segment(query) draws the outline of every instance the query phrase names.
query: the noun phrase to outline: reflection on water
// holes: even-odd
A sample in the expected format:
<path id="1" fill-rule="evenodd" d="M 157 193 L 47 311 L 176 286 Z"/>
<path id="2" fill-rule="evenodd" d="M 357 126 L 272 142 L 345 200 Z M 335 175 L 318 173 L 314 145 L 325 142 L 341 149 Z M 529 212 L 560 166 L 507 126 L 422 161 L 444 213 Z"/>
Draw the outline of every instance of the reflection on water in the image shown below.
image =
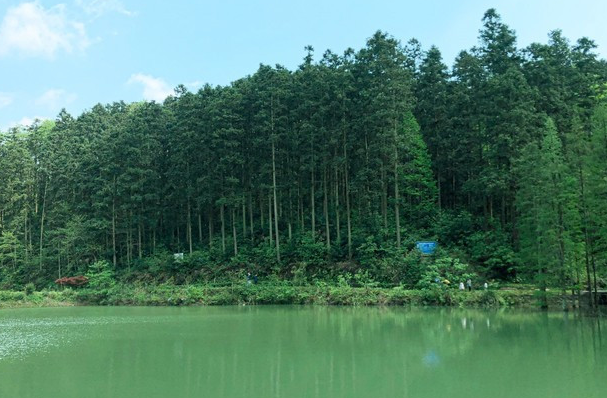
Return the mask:
<path id="1" fill-rule="evenodd" d="M 147 308 L 83 308 L 0 311 L 0 397 L 244 397 L 435 397 L 445 395 L 455 397 L 543 397 L 602 396 L 607 389 L 607 353 L 603 320 L 583 317 L 572 313 L 535 313 L 434 309 L 293 307 Z"/>

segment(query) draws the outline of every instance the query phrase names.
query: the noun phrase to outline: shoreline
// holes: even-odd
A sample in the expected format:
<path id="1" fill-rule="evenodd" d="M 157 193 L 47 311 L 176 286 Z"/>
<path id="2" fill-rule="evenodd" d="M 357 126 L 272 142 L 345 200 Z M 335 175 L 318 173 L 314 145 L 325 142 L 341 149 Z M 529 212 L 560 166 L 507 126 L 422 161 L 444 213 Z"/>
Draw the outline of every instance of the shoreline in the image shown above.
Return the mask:
<path id="1" fill-rule="evenodd" d="M 542 293 L 536 289 L 506 290 L 484 290 L 462 291 L 448 289 L 406 290 L 399 287 L 393 288 L 336 286 L 327 285 L 315 286 L 295 286 L 284 284 L 262 284 L 254 285 L 239 284 L 230 286 L 218 287 L 202 285 L 161 285 L 141 286 L 119 285 L 106 289 L 85 289 L 46 290 L 28 293 L 17 291 L 0 291 L 0 309 L 9 308 L 54 307 L 88 305 L 113 306 L 205 306 L 228 305 L 324 305 L 349 306 L 387 306 L 485 308 L 514 308 L 541 309 Z M 550 310 L 569 310 L 587 307 L 587 303 L 575 296 L 554 291 L 547 291 L 544 299 Z"/>

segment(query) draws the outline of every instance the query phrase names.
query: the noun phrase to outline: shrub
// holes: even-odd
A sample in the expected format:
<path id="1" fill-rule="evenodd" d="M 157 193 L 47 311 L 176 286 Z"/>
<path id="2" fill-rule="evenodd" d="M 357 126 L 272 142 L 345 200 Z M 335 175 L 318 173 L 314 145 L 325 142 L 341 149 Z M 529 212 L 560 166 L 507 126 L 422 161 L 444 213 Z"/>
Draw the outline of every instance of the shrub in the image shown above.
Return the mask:
<path id="1" fill-rule="evenodd" d="M 25 298 L 25 293 L 23 292 L 18 291 L 12 293 L 12 300 L 19 301 L 24 300 Z"/>
<path id="2" fill-rule="evenodd" d="M 306 262 L 299 262 L 295 264 L 291 269 L 293 285 L 297 286 L 303 286 L 307 284 L 307 274 L 306 270 L 307 264 Z"/>
<path id="3" fill-rule="evenodd" d="M 508 234 L 498 227 L 489 231 L 478 231 L 470 235 L 467 241 L 469 249 L 471 262 L 484 268 L 484 272 L 488 278 L 496 278 L 504 280 L 512 280 L 515 275 L 515 270 L 517 267 L 516 255 L 510 244 Z"/>
<path id="4" fill-rule="evenodd" d="M 88 272 L 85 274 L 89 281 L 88 286 L 92 289 L 109 289 L 115 286 L 116 282 L 114 276 L 114 272 L 112 271 L 108 262 L 104 260 L 101 260 L 94 263 L 90 266 Z"/>
<path id="5" fill-rule="evenodd" d="M 35 286 L 32 282 L 26 284 L 24 290 L 26 295 L 31 295 L 35 290 Z"/>
<path id="6" fill-rule="evenodd" d="M 462 263 L 459 259 L 446 256 L 444 257 L 440 257 L 433 261 L 430 259 L 427 260 L 427 264 L 423 272 L 420 280 L 417 284 L 417 288 L 424 289 L 429 289 L 442 285 L 442 282 L 446 280 L 450 284 L 455 287 L 458 282 L 473 278 L 473 274 L 466 263 Z M 437 281 L 441 282 L 441 284 L 437 285 Z"/>
<path id="7" fill-rule="evenodd" d="M 496 291 L 492 290 L 486 290 L 481 293 L 478 301 L 480 305 L 494 307 L 503 306 L 507 305 L 505 299 L 499 295 Z"/>

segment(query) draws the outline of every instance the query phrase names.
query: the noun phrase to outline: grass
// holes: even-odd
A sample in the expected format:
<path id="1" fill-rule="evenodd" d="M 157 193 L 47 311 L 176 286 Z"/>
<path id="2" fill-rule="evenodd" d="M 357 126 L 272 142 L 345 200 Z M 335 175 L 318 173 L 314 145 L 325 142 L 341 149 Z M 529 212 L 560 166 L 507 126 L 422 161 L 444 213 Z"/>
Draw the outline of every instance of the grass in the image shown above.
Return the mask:
<path id="1" fill-rule="evenodd" d="M 184 285 L 163 284 L 157 285 L 133 285 L 119 284 L 107 289 L 92 289 L 88 288 L 68 289 L 59 291 L 45 290 L 28 294 L 18 291 L 0 291 L 0 308 L 60 306 L 80 305 L 141 306 L 233 305 L 296 304 L 363 306 L 425 306 L 476 307 L 500 307 L 539 308 L 539 302 L 536 290 L 530 287 L 524 289 L 460 291 L 451 289 L 407 290 L 400 287 L 391 288 L 338 286 L 325 284 L 301 286 L 295 286 L 289 283 L 275 283 L 245 284 L 235 284 L 230 286 Z M 551 308 L 562 308 L 562 296 L 556 292 L 548 292 L 548 302 Z"/>
<path id="2" fill-rule="evenodd" d="M 49 307 L 72 306 L 77 304 L 76 296 L 76 292 L 70 289 L 62 291 L 46 290 L 28 293 L 20 291 L 0 291 L 0 308 L 14 308 L 37 307 Z"/>

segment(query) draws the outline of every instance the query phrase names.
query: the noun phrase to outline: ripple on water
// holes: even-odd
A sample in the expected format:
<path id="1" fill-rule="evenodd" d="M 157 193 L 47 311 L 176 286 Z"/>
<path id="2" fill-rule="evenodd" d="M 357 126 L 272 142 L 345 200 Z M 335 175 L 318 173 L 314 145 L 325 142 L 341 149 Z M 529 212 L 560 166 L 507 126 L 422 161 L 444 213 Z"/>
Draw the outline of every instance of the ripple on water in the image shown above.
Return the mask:
<path id="1" fill-rule="evenodd" d="M 18 318 L 8 318 L 0 319 L 0 361 L 12 359 L 17 360 L 23 359 L 32 354 L 44 354 L 55 348 L 69 345 L 87 338 L 92 327 L 139 323 L 157 323 L 166 321 L 166 317 L 138 317 L 116 316 L 106 316 L 102 317 L 54 317 L 22 319 Z"/>

